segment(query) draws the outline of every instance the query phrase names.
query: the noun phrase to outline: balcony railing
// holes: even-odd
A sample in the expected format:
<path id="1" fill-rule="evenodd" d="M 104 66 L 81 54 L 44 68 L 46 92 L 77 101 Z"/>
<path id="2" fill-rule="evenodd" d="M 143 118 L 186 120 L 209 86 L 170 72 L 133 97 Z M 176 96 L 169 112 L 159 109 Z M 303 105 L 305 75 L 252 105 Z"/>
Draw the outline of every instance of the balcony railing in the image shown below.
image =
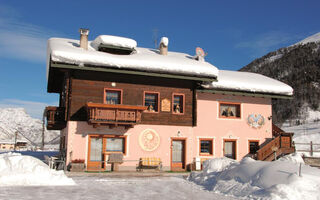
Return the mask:
<path id="1" fill-rule="evenodd" d="M 87 103 L 88 122 L 91 124 L 96 125 L 105 124 L 119 126 L 117 125 L 131 126 L 140 122 L 141 122 L 141 116 L 143 111 L 147 109 L 147 107 L 145 106 L 122 105 L 120 104 L 107 104 L 91 103 Z"/>
<path id="2" fill-rule="evenodd" d="M 275 138 L 273 139 L 268 143 L 257 151 L 257 159 L 260 160 L 264 160 L 269 161 L 274 160 L 275 155 L 279 156 L 291 153 L 295 151 L 295 148 L 293 144 L 292 146 L 292 141 L 293 133 L 287 133 L 275 125 L 273 123 L 272 131 L 273 135 Z"/>
<path id="3" fill-rule="evenodd" d="M 47 129 L 50 130 L 61 130 L 66 127 L 65 114 L 65 108 L 61 107 L 48 106 L 45 110 L 46 114 L 47 122 Z"/>

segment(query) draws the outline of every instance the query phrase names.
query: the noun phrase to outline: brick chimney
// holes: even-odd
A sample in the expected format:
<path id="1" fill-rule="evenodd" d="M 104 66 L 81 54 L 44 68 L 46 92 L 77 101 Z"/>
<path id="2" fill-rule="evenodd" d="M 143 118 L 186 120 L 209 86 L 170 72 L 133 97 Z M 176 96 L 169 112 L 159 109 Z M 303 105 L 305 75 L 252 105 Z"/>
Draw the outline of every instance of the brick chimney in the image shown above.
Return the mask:
<path id="1" fill-rule="evenodd" d="M 80 34 L 80 48 L 82 48 L 86 50 L 88 50 L 88 39 L 89 29 L 80 28 L 79 30 Z"/>
<path id="2" fill-rule="evenodd" d="M 159 48 L 161 56 L 162 55 L 167 55 L 168 51 L 168 45 L 169 41 L 167 37 L 162 37 L 161 39 Z"/>

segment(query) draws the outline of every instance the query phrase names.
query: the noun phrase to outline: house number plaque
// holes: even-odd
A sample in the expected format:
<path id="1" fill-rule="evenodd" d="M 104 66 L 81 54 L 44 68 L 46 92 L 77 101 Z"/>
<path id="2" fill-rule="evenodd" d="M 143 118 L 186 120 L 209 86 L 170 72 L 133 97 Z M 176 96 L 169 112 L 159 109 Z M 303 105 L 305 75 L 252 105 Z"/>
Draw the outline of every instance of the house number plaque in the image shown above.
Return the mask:
<path id="1" fill-rule="evenodd" d="M 166 112 L 170 112 L 171 110 L 171 103 L 169 99 L 166 98 L 162 100 L 161 103 L 161 111 Z"/>

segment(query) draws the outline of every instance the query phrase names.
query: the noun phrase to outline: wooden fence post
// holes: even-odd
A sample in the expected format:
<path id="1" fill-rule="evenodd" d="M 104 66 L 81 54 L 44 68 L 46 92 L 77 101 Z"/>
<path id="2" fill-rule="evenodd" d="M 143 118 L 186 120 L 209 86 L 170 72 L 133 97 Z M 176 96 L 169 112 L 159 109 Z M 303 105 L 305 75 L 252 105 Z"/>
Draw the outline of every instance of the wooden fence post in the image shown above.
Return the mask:
<path id="1" fill-rule="evenodd" d="M 313 145 L 311 140 L 310 143 L 310 155 L 313 156 Z"/>

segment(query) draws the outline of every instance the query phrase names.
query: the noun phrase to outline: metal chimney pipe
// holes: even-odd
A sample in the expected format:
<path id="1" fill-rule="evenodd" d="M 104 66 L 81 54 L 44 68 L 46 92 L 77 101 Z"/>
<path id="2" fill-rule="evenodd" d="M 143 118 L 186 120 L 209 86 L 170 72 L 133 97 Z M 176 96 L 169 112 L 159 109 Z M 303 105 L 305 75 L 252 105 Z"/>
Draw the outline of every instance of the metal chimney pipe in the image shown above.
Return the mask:
<path id="1" fill-rule="evenodd" d="M 82 48 L 86 50 L 88 50 L 88 39 L 89 29 L 81 28 L 79 29 L 80 35 L 80 48 Z"/>

